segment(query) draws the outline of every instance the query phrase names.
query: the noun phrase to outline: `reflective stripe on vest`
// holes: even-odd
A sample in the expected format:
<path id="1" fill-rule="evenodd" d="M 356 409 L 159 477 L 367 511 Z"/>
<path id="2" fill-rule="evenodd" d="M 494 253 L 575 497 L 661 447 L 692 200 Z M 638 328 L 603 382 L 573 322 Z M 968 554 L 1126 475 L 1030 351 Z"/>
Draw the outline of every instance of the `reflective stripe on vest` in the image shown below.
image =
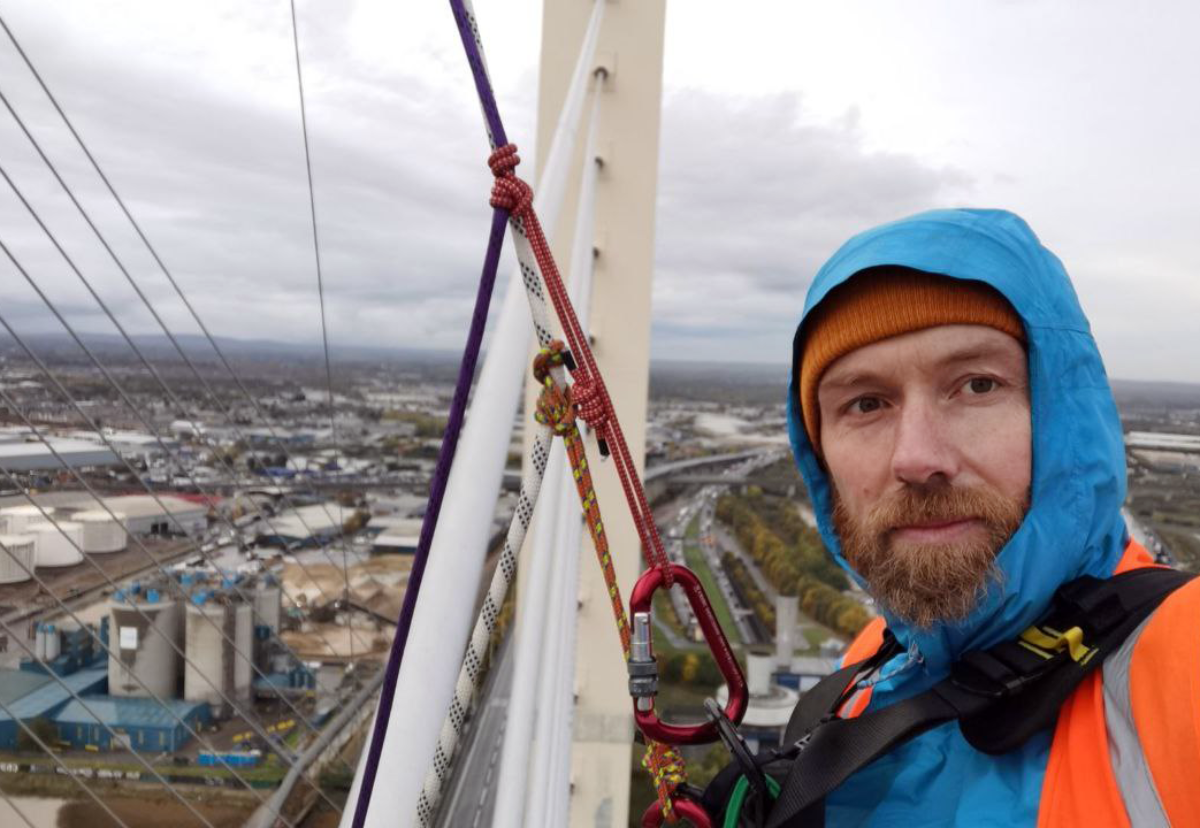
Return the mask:
<path id="1" fill-rule="evenodd" d="M 1196 781 L 1196 770 L 1200 765 L 1200 645 L 1200 582 L 1194 580 L 1171 595 L 1110 658 L 1074 692 L 1060 713 L 1044 778 L 1038 828 L 1087 825 L 1147 828 L 1200 824 L 1200 788 Z M 1116 572 L 1154 565 L 1151 556 L 1139 545 L 1131 542 Z"/>
<path id="2" fill-rule="evenodd" d="M 1131 697 L 1130 675 L 1134 648 L 1153 616 L 1142 623 L 1119 648 L 1104 662 L 1102 678 L 1105 722 L 1111 766 L 1130 823 L 1139 828 L 1169 828 L 1169 823 L 1154 784 L 1138 734 Z"/>

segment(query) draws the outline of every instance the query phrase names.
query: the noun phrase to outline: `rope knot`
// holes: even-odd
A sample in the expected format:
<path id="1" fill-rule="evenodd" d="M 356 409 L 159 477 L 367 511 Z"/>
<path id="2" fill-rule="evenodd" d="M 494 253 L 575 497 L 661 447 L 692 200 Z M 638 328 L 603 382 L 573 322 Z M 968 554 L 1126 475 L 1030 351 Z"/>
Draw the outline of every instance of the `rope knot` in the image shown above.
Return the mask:
<path id="1" fill-rule="evenodd" d="M 523 216 L 532 207 L 533 193 L 528 184 L 516 176 L 514 171 L 520 160 L 516 146 L 510 143 L 498 148 L 489 156 L 488 163 L 495 178 L 489 203 L 494 208 L 504 210 L 513 216 Z"/>
<path id="2" fill-rule="evenodd" d="M 609 415 L 609 407 L 607 403 L 607 395 L 604 390 L 603 385 L 588 375 L 577 379 L 572 387 L 571 397 L 578 416 L 586 422 L 599 438 L 606 437 Z"/>
<path id="3" fill-rule="evenodd" d="M 546 347 L 542 348 L 534 359 L 533 370 L 535 379 L 544 386 L 536 402 L 534 417 L 538 423 L 552 427 L 556 433 L 562 434 L 573 428 L 576 417 L 570 389 L 560 386 L 551 375 L 551 370 L 564 364 L 564 343 L 555 339 Z"/>

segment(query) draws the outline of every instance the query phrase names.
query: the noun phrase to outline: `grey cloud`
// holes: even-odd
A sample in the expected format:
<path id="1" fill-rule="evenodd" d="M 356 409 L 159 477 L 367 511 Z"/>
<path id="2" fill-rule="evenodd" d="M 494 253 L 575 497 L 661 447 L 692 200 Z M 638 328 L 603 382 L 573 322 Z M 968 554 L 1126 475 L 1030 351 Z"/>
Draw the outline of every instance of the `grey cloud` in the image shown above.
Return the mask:
<path id="1" fill-rule="evenodd" d="M 849 236 L 869 226 L 918 211 L 955 202 L 969 195 L 973 181 L 959 170 L 930 167 L 909 156 L 865 150 L 853 110 L 829 125 L 807 122 L 797 96 L 782 95 L 732 100 L 693 90 L 682 90 L 669 95 L 664 105 L 658 212 L 655 300 L 655 342 L 664 349 L 704 358 L 787 360 L 787 346 L 808 283 L 822 262 Z"/>

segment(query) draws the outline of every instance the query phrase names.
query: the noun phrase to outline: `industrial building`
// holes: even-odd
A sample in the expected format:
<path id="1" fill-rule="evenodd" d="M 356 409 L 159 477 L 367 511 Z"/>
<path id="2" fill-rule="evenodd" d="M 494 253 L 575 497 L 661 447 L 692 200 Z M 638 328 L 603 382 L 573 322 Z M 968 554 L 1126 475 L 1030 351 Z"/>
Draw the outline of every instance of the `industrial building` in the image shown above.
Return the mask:
<path id="1" fill-rule="evenodd" d="M 101 750 L 111 750 L 114 731 L 120 747 L 149 752 L 175 751 L 185 746 L 191 737 L 186 724 L 195 730 L 212 723 L 208 705 L 172 699 L 164 700 L 163 706 L 150 698 L 99 697 L 83 698 L 84 704 L 72 699 L 52 717 L 61 741 L 68 743 L 75 749 L 95 748 Z"/>
<path id="2" fill-rule="evenodd" d="M 208 505 L 169 495 L 160 495 L 156 498 L 148 495 L 128 495 L 104 498 L 105 506 L 115 512 L 124 514 L 126 528 L 129 533 L 139 535 L 166 535 L 183 534 L 194 535 L 202 533 L 208 526 Z"/>
<path id="3" fill-rule="evenodd" d="M 36 439 L 28 439 L 24 436 L 6 432 L 0 436 L 0 467 L 10 472 L 57 471 L 67 468 L 86 468 L 118 465 L 120 461 L 117 455 L 106 447 L 87 441 L 74 439 L 48 438 L 46 443 Z"/>
<path id="4" fill-rule="evenodd" d="M 334 501 L 287 510 L 263 523 L 259 536 L 259 543 L 289 548 L 319 545 L 322 541 L 339 536 L 343 533 L 344 521 L 354 514 L 354 509 L 343 507 Z"/>
<path id="5" fill-rule="evenodd" d="M 199 534 L 207 528 L 209 504 L 173 495 L 129 495 L 106 497 L 99 500 L 83 490 L 5 497 L 0 499 L 0 531 L 16 534 L 22 533 L 28 525 L 48 522 L 42 510 L 53 515 L 54 519 L 100 525 L 82 531 L 99 543 L 99 548 L 84 550 L 100 553 L 123 550 L 127 534 L 152 535 Z M 117 517 L 114 522 L 110 511 Z"/>
<path id="6" fill-rule="evenodd" d="M 387 516 L 372 518 L 367 530 L 378 530 L 372 542 L 372 552 L 378 554 L 414 554 L 417 548 L 423 520 L 414 518 L 402 518 Z"/>
<path id="7" fill-rule="evenodd" d="M 66 706 L 71 699 L 71 691 L 82 696 L 103 693 L 107 680 L 107 671 L 103 669 L 86 669 L 61 677 L 61 684 L 49 675 L 23 670 L 0 670 L 0 696 L 9 712 L 0 708 L 0 749 L 17 750 L 21 731 L 18 720 L 28 723 L 37 720 L 49 720 Z"/>
<path id="8" fill-rule="evenodd" d="M 158 753 L 180 750 L 190 739 L 189 727 L 196 730 L 235 713 L 226 698 L 247 709 L 256 697 L 291 697 L 311 692 L 316 683 L 312 671 L 295 661 L 279 644 L 282 589 L 270 574 L 235 576 L 208 570 L 181 569 L 170 578 L 132 584 L 114 594 L 98 627 L 60 628 L 55 623 L 39 623 L 34 632 L 33 657 L 22 660 L 20 670 L 0 670 L 0 699 L 13 713 L 0 715 L 0 750 L 16 750 L 27 745 L 17 721 L 51 723 L 57 732 L 57 740 L 76 749 L 105 750 L 126 748 Z M 255 684 L 251 658 L 267 678 Z"/>

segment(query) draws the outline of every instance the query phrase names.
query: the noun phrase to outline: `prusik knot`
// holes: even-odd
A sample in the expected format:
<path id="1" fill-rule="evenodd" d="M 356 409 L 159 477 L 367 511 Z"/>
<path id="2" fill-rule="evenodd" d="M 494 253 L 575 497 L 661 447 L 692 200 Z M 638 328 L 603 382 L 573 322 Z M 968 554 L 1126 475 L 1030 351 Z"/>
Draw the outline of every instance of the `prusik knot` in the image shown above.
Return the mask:
<path id="1" fill-rule="evenodd" d="M 521 217 L 532 207 L 533 193 L 529 185 L 514 174 L 515 167 L 521 162 L 515 145 L 510 143 L 498 148 L 489 156 L 488 163 L 495 177 L 489 204 L 494 208 L 503 209 L 513 216 Z"/>
<path id="2" fill-rule="evenodd" d="M 557 434 L 563 434 L 574 428 L 576 415 L 570 390 L 557 383 L 551 373 L 553 368 L 560 367 L 565 363 L 563 353 L 565 346 L 561 341 L 555 340 L 546 347 L 540 349 L 534 360 L 533 371 L 535 378 L 543 387 L 536 401 L 535 420 L 541 424 L 552 427 Z"/>

